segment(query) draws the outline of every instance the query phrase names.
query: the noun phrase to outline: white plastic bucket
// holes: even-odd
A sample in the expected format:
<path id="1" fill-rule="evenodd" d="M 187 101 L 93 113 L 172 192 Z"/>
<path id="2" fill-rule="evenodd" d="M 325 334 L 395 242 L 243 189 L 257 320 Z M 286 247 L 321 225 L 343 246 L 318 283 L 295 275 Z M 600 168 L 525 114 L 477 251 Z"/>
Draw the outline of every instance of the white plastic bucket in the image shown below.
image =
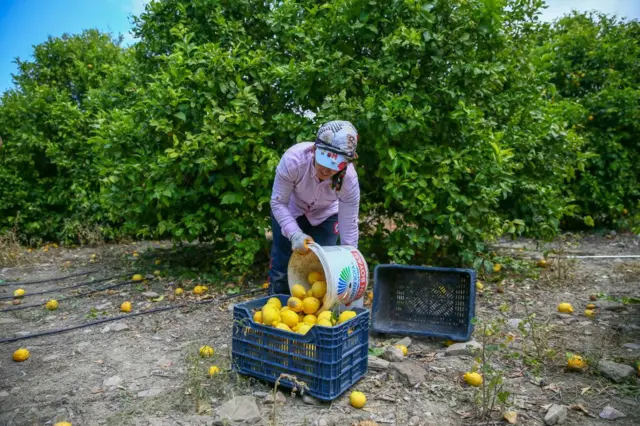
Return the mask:
<path id="1" fill-rule="evenodd" d="M 288 267 L 288 282 L 290 291 L 295 284 L 301 284 L 307 291 L 312 287 L 308 282 L 308 276 L 312 271 L 323 272 L 326 278 L 327 292 L 323 300 L 323 305 L 320 311 L 326 311 L 337 305 L 343 305 L 347 307 L 363 307 L 363 300 L 368 282 L 368 267 L 363 255 L 353 246 L 330 246 L 322 247 L 315 243 L 308 244 L 310 252 L 306 254 L 298 254 L 294 252 L 290 259 Z"/>

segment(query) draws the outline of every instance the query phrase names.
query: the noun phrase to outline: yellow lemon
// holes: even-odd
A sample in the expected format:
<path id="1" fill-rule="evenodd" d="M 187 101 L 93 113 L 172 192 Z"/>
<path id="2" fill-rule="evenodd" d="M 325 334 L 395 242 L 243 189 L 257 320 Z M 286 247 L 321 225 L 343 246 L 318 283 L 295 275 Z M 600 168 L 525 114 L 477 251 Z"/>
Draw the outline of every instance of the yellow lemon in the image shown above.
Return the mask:
<path id="1" fill-rule="evenodd" d="M 301 300 L 306 296 L 306 289 L 300 284 L 295 284 L 291 289 L 291 294 L 292 296 Z"/>
<path id="2" fill-rule="evenodd" d="M 157 258 L 154 262 L 155 265 L 160 265 L 161 263 L 162 262 L 158 259 Z"/>
<path id="3" fill-rule="evenodd" d="M 296 297 L 290 297 L 288 300 L 287 305 L 291 310 L 297 313 L 302 312 L 304 308 L 304 305 L 302 300 Z"/>
<path id="4" fill-rule="evenodd" d="M 193 288 L 193 294 L 198 295 L 200 295 L 204 293 L 205 292 L 205 288 L 202 286 L 198 285 Z"/>
<path id="5" fill-rule="evenodd" d="M 256 313 L 255 311 L 253 318 L 254 322 L 258 323 L 262 323 L 262 311 L 257 311 Z"/>
<path id="6" fill-rule="evenodd" d="M 133 258 L 134 257 L 138 257 L 139 255 L 139 253 L 135 251 L 132 253 Z"/>
<path id="7" fill-rule="evenodd" d="M 182 295 L 184 291 L 182 288 L 177 288 L 174 290 L 174 294 L 177 296 Z"/>
<path id="8" fill-rule="evenodd" d="M 493 270 L 495 273 L 499 273 L 501 270 L 501 266 L 500 264 L 496 264 L 493 266 Z"/>
<path id="9" fill-rule="evenodd" d="M 586 309 L 590 309 L 591 310 L 596 309 L 596 305 L 595 304 L 591 304 L 591 303 L 587 305 L 586 304 Z"/>
<path id="10" fill-rule="evenodd" d="M 315 282 L 320 281 L 324 281 L 324 276 L 322 273 L 315 271 L 313 272 L 311 272 L 308 276 L 308 280 L 309 284 L 313 285 Z"/>
<path id="11" fill-rule="evenodd" d="M 291 309 L 287 306 L 283 306 L 280 310 L 281 314 L 286 311 L 288 311 Z"/>
<path id="12" fill-rule="evenodd" d="M 355 408 L 359 409 L 365 406 L 366 402 L 366 397 L 363 393 L 358 391 L 355 391 L 350 394 L 350 404 Z"/>
<path id="13" fill-rule="evenodd" d="M 321 281 L 317 281 L 312 285 L 312 289 L 313 296 L 319 299 L 322 299 L 325 295 L 327 290 L 326 283 L 327 282 Z"/>
<path id="14" fill-rule="evenodd" d="M 470 385 L 470 386 L 477 387 L 481 386 L 483 381 L 482 377 L 479 373 L 475 372 L 466 372 L 463 377 L 466 383 Z"/>
<path id="15" fill-rule="evenodd" d="M 557 308 L 559 312 L 564 313 L 573 313 L 573 308 L 571 304 L 567 303 L 560 303 Z"/>
<path id="16" fill-rule="evenodd" d="M 304 316 L 303 321 L 302 319 L 303 323 L 304 323 L 308 325 L 315 325 L 317 321 L 317 317 L 315 315 L 311 314 L 309 315 Z"/>
<path id="17" fill-rule="evenodd" d="M 310 325 L 303 323 L 304 324 L 299 324 L 299 325 L 295 331 L 299 334 L 304 335 L 309 332 L 312 327 L 312 325 Z"/>
<path id="18" fill-rule="evenodd" d="M 54 299 L 50 299 L 46 304 L 46 309 L 51 310 L 56 310 L 58 307 L 58 302 Z"/>
<path id="19" fill-rule="evenodd" d="M 338 319 L 338 324 L 344 323 L 345 322 L 357 316 L 356 312 L 352 311 L 345 311 L 341 313 Z"/>
<path id="20" fill-rule="evenodd" d="M 199 348 L 199 353 L 201 357 L 210 357 L 214 355 L 214 349 L 211 347 L 206 345 Z"/>
<path id="21" fill-rule="evenodd" d="M 292 330 L 291 331 L 290 327 L 283 323 L 277 323 L 275 327 L 275 328 L 291 332 Z"/>
<path id="22" fill-rule="evenodd" d="M 282 308 L 282 304 L 279 298 L 275 297 L 271 297 L 273 298 L 268 299 L 267 304 L 270 304 L 276 307 L 278 308 L 276 309 L 280 309 Z"/>
<path id="23" fill-rule="evenodd" d="M 262 309 L 262 320 L 265 325 L 274 326 L 279 323 L 281 318 L 279 310 L 275 306 L 271 304 L 266 304 Z"/>
<path id="24" fill-rule="evenodd" d="M 19 298 L 23 297 L 25 294 L 25 290 L 21 288 L 17 289 L 13 292 L 14 297 Z"/>
<path id="25" fill-rule="evenodd" d="M 290 310 L 281 313 L 281 322 L 286 325 L 290 328 L 294 327 L 298 324 L 299 320 L 299 319 L 298 315 L 294 312 Z"/>
<path id="26" fill-rule="evenodd" d="M 322 319 L 326 320 L 330 322 L 332 321 L 332 312 L 330 311 L 325 311 L 317 315 L 317 320 L 321 320 Z"/>
<path id="27" fill-rule="evenodd" d="M 58 422 L 53 426 L 72 426 L 72 423 L 64 421 L 62 422 Z"/>
<path id="28" fill-rule="evenodd" d="M 220 369 L 216 366 L 210 366 L 208 371 L 208 375 L 211 377 L 220 372 Z"/>
<path id="29" fill-rule="evenodd" d="M 313 293 L 312 289 L 309 289 L 306 294 L 306 297 L 313 297 Z"/>
<path id="30" fill-rule="evenodd" d="M 484 290 L 484 286 L 482 282 L 481 281 L 477 281 L 476 284 L 476 289 L 480 291 Z"/>
<path id="31" fill-rule="evenodd" d="M 121 304 L 120 309 L 123 312 L 130 312 L 132 308 L 131 302 L 127 301 L 126 301 Z"/>
<path id="32" fill-rule="evenodd" d="M 404 345 L 398 344 L 397 345 L 393 345 L 397 348 L 401 350 L 404 356 L 406 356 L 408 352 L 408 348 Z"/>
<path id="33" fill-rule="evenodd" d="M 329 327 L 329 328 L 333 327 L 333 325 L 331 321 L 324 319 L 318 319 L 316 325 L 323 327 Z"/>
<path id="34" fill-rule="evenodd" d="M 586 363 L 580 355 L 572 355 L 567 361 L 567 368 L 574 371 L 581 370 L 585 368 L 587 364 Z"/>
<path id="35" fill-rule="evenodd" d="M 132 281 L 141 281 L 143 280 L 143 276 L 140 274 L 135 274 L 134 276 L 133 274 Z"/>
<path id="36" fill-rule="evenodd" d="M 269 284 L 270 283 L 267 282 L 263 283 L 261 287 L 264 289 L 268 289 L 269 288 Z"/>
<path id="37" fill-rule="evenodd" d="M 20 348 L 13 353 L 13 360 L 17 362 L 21 362 L 26 360 L 30 357 L 30 353 L 27 349 L 23 348 Z"/>
<path id="38" fill-rule="evenodd" d="M 320 300 L 314 297 L 308 297 L 303 300 L 303 306 L 304 304 L 303 310 L 305 314 L 315 314 L 318 310 L 319 309 L 321 304 Z"/>
<path id="39" fill-rule="evenodd" d="M 548 265 L 548 263 L 546 259 L 541 259 L 537 262 L 537 266 L 541 268 L 546 268 Z"/>
<path id="40" fill-rule="evenodd" d="M 585 316 L 590 317 L 595 317 L 595 312 L 592 310 L 588 309 L 584 311 Z"/>

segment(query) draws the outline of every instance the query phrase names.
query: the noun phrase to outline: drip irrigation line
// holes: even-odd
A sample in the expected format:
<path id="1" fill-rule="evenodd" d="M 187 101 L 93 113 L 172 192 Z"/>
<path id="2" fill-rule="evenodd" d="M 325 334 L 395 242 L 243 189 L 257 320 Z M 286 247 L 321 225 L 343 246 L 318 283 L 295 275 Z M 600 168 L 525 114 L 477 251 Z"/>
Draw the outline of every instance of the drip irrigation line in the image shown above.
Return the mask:
<path id="1" fill-rule="evenodd" d="M 15 285 L 28 285 L 59 281 L 75 277 L 87 275 L 101 271 L 98 269 L 94 270 L 87 271 L 85 272 L 72 274 L 61 277 L 45 279 L 44 280 L 26 281 L 6 281 L 0 284 L 0 286 Z"/>
<path id="2" fill-rule="evenodd" d="M 13 342 L 21 340 L 61 333 L 87 327 L 117 320 L 134 317 L 142 315 L 173 310 L 191 306 L 187 303 L 183 303 L 183 304 L 157 308 L 151 310 L 139 312 L 131 314 L 120 315 L 116 317 L 106 318 L 62 329 L 50 330 L 24 336 L 0 339 L 0 344 Z M 266 291 L 266 289 L 255 289 L 227 296 L 217 299 L 210 299 L 197 302 L 196 305 L 202 305 L 215 302 L 223 302 L 238 297 Z"/>
<path id="3" fill-rule="evenodd" d="M 141 281 L 136 281 L 130 280 L 130 281 L 115 283 L 115 284 L 85 292 L 61 298 L 56 300 L 59 302 L 74 298 L 89 295 L 98 292 L 126 285 L 135 283 Z M 22 310 L 34 307 L 41 307 L 46 305 L 46 302 L 44 303 L 28 305 L 20 305 L 6 309 L 0 311 L 0 313 L 5 312 L 13 311 Z"/>
<path id="4" fill-rule="evenodd" d="M 118 276 L 113 276 L 111 277 L 103 278 L 90 281 L 83 282 L 70 286 L 41 291 L 33 293 L 25 293 L 24 297 L 34 296 L 39 295 L 58 292 L 70 289 L 72 289 L 96 283 L 108 281 Z M 16 298 L 11 295 L 9 296 L 0 296 L 0 300 L 6 300 Z"/>

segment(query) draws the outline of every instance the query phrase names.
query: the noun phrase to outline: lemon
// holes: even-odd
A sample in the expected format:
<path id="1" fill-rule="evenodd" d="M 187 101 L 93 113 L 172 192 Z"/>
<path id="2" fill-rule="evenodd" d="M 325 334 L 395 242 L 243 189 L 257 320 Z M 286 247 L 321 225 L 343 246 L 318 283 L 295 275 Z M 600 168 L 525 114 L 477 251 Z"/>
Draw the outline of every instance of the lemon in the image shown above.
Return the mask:
<path id="1" fill-rule="evenodd" d="M 480 291 L 484 290 L 484 286 L 482 282 L 481 281 L 477 281 L 476 284 L 476 289 Z"/>
<path id="2" fill-rule="evenodd" d="M 290 311 L 290 308 L 287 306 L 283 306 L 280 310 L 281 314 L 286 311 Z"/>
<path id="3" fill-rule="evenodd" d="M 366 397 L 363 393 L 358 391 L 355 391 L 350 394 L 350 404 L 355 408 L 359 409 L 365 406 L 366 402 Z"/>
<path id="4" fill-rule="evenodd" d="M 13 353 L 13 360 L 17 362 L 22 362 L 28 359 L 30 355 L 30 353 L 27 349 L 23 348 L 20 348 Z"/>
<path id="5" fill-rule="evenodd" d="M 139 253 L 135 251 L 134 251 L 132 255 L 134 257 L 138 257 L 139 255 Z"/>
<path id="6" fill-rule="evenodd" d="M 174 294 L 177 296 L 182 295 L 184 291 L 182 288 L 177 288 L 174 290 Z"/>
<path id="7" fill-rule="evenodd" d="M 279 310 L 275 306 L 271 304 L 266 304 L 262 309 L 262 320 L 265 325 L 274 326 L 279 323 L 281 318 Z"/>
<path id="8" fill-rule="evenodd" d="M 405 345 L 397 344 L 393 346 L 401 350 L 404 356 L 406 356 L 408 352 L 408 348 Z"/>
<path id="9" fill-rule="evenodd" d="M 586 363 L 580 355 L 572 355 L 567 361 L 567 368 L 570 370 L 575 370 L 573 371 L 581 370 L 585 368 L 587 364 Z"/>
<path id="10" fill-rule="evenodd" d="M 479 373 L 475 372 L 466 372 L 463 377 L 466 383 L 470 385 L 470 386 L 477 387 L 481 386 L 483 381 L 482 377 Z"/>
<path id="11" fill-rule="evenodd" d="M 291 331 L 290 327 L 283 323 L 277 323 L 275 327 L 276 328 L 287 331 L 291 332 L 292 330 Z"/>
<path id="12" fill-rule="evenodd" d="M 216 366 L 210 366 L 208 371 L 208 375 L 211 377 L 220 372 L 220 369 Z"/>
<path id="13" fill-rule="evenodd" d="M 160 265 L 161 263 L 162 262 L 158 259 L 156 259 L 154 263 L 156 265 Z"/>
<path id="14" fill-rule="evenodd" d="M 263 283 L 261 287 L 264 289 L 268 289 L 269 288 L 269 284 L 270 283 L 267 282 Z"/>
<path id="15" fill-rule="evenodd" d="M 595 317 L 595 312 L 593 310 L 587 309 L 584 312 L 585 316 L 590 317 Z"/>
<path id="16" fill-rule="evenodd" d="M 25 290 L 21 288 L 17 289 L 13 292 L 14 297 L 19 298 L 23 297 L 25 294 Z"/>
<path id="17" fill-rule="evenodd" d="M 281 322 L 285 324 L 290 328 L 294 327 L 298 324 L 299 320 L 299 319 L 298 315 L 294 312 L 290 310 L 281 313 Z"/>
<path id="18" fill-rule="evenodd" d="M 314 297 L 308 297 L 303 300 L 303 306 L 304 304 L 303 310 L 305 314 L 315 314 L 318 310 L 320 308 L 320 304 L 321 304 L 320 300 Z"/>
<path id="19" fill-rule="evenodd" d="M 537 262 L 537 266 L 541 268 L 546 268 L 548 265 L 548 263 L 546 259 L 541 259 Z"/>
<path id="20" fill-rule="evenodd" d="M 312 271 L 308 276 L 308 280 L 309 284 L 313 285 L 315 282 L 320 281 L 324 281 L 324 275 L 321 273 L 316 271 Z"/>
<path id="21" fill-rule="evenodd" d="M 262 311 L 257 311 L 256 313 L 255 311 L 253 318 L 254 322 L 258 323 L 262 323 Z"/>
<path id="22" fill-rule="evenodd" d="M 312 314 L 304 316 L 302 322 L 308 325 L 315 325 L 317 322 L 317 318 L 315 315 Z"/>
<path id="23" fill-rule="evenodd" d="M 567 303 L 560 303 L 557 308 L 559 312 L 564 313 L 573 313 L 573 308 L 571 304 Z"/>
<path id="24" fill-rule="evenodd" d="M 294 327 L 293 326 L 292 331 L 297 333 L 299 329 L 302 324 L 303 323 L 299 323 Z"/>
<path id="25" fill-rule="evenodd" d="M 587 305 L 586 304 L 586 309 L 590 309 L 591 310 L 596 309 L 596 305 L 591 303 Z"/>
<path id="26" fill-rule="evenodd" d="M 322 319 L 326 320 L 330 322 L 332 321 L 332 312 L 330 311 L 325 311 L 317 315 L 317 321 L 321 320 Z"/>
<path id="27" fill-rule="evenodd" d="M 499 264 L 495 264 L 493 267 L 493 272 L 498 273 L 501 271 L 501 265 Z"/>
<path id="28" fill-rule="evenodd" d="M 131 302 L 127 301 L 126 301 L 121 304 L 120 309 L 123 312 L 130 312 L 132 308 Z"/>
<path id="29" fill-rule="evenodd" d="M 291 310 L 297 313 L 302 312 L 304 308 L 304 305 L 302 300 L 296 297 L 290 297 L 288 300 L 287 305 Z"/>
<path id="30" fill-rule="evenodd" d="M 143 276 L 140 274 L 135 274 L 134 276 L 133 274 L 132 280 L 135 281 L 141 281 L 143 280 Z"/>
<path id="31" fill-rule="evenodd" d="M 341 313 L 338 319 L 338 324 L 344 323 L 345 322 L 357 316 L 356 312 L 352 311 L 345 311 Z"/>
<path id="32" fill-rule="evenodd" d="M 58 302 L 54 299 L 50 299 L 46 304 L 46 309 L 51 310 L 56 310 L 58 307 Z"/>
<path id="33" fill-rule="evenodd" d="M 159 270 L 155 270 L 154 273 L 154 275 L 158 276 L 161 275 L 161 271 Z"/>
<path id="34" fill-rule="evenodd" d="M 291 294 L 292 296 L 301 300 L 306 296 L 306 292 L 307 290 L 300 284 L 295 284 L 291 289 Z"/>
<path id="35" fill-rule="evenodd" d="M 332 321 L 324 319 L 318 319 L 316 325 L 323 327 L 333 327 Z"/>
<path id="36" fill-rule="evenodd" d="M 325 295 L 327 291 L 327 289 L 326 282 L 322 281 L 317 281 L 312 285 L 312 289 L 313 296 L 319 299 L 322 299 Z"/>
<path id="37" fill-rule="evenodd" d="M 58 422 L 53 426 L 72 426 L 72 423 L 64 421 L 62 422 Z"/>
<path id="38" fill-rule="evenodd" d="M 309 324 L 302 323 L 301 325 L 300 323 L 295 331 L 299 334 L 304 335 L 309 332 L 312 327 L 312 325 L 307 325 Z"/>
<path id="39" fill-rule="evenodd" d="M 270 304 L 276 307 L 277 307 L 278 310 L 282 308 L 282 304 L 279 298 L 275 297 L 271 297 L 273 298 L 268 299 L 267 304 Z"/>
<path id="40" fill-rule="evenodd" d="M 313 290 L 311 289 L 309 289 L 306 294 L 306 297 L 313 297 Z"/>
<path id="41" fill-rule="evenodd" d="M 211 347 L 206 345 L 199 348 L 199 353 L 201 357 L 210 357 L 214 355 L 214 349 Z"/>

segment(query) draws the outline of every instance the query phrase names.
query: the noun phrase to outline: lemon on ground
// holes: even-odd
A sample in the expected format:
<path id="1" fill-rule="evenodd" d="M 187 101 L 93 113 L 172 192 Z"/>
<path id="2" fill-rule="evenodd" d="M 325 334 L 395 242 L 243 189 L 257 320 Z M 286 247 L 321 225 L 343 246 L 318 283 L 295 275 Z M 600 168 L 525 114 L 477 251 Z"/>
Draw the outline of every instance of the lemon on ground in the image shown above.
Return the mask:
<path id="1" fill-rule="evenodd" d="M 290 327 L 283 323 L 277 323 L 275 327 L 276 328 L 287 331 L 291 332 L 292 330 L 291 331 Z"/>
<path id="2" fill-rule="evenodd" d="M 23 348 L 20 348 L 13 353 L 13 360 L 17 362 L 21 362 L 26 360 L 30 357 L 30 353 L 27 349 Z"/>
<path id="3" fill-rule="evenodd" d="M 495 273 L 499 273 L 501 270 L 501 266 L 500 264 L 496 264 L 493 266 L 493 270 Z"/>
<path id="4" fill-rule="evenodd" d="M 23 297 L 25 294 L 25 290 L 21 288 L 17 289 L 16 289 L 13 294 L 14 297 L 19 298 Z"/>
<path id="5" fill-rule="evenodd" d="M 58 302 L 54 299 L 50 299 L 46 304 L 46 309 L 51 310 L 56 310 L 58 307 Z"/>
<path id="6" fill-rule="evenodd" d="M 211 377 L 220 372 L 220 369 L 216 366 L 210 366 L 208 371 L 208 375 Z"/>
<path id="7" fill-rule="evenodd" d="M 199 348 L 199 353 L 201 357 L 210 357 L 214 355 L 214 349 L 211 347 L 206 345 Z"/>
<path id="8" fill-rule="evenodd" d="M 564 313 L 573 313 L 573 308 L 571 304 L 567 303 L 560 303 L 557 308 L 559 312 Z"/>
<path id="9" fill-rule="evenodd" d="M 270 283 L 267 282 L 263 283 L 261 287 L 264 289 L 268 289 L 269 288 L 269 284 Z"/>
<path id="10" fill-rule="evenodd" d="M 330 311 L 325 311 L 317 315 L 317 319 L 318 321 L 322 319 L 326 320 L 330 322 L 332 321 L 332 312 Z"/>
<path id="11" fill-rule="evenodd" d="M 133 274 L 132 280 L 135 281 L 141 281 L 143 280 L 143 276 L 140 274 L 135 274 L 134 276 Z"/>
<path id="12" fill-rule="evenodd" d="M 276 308 L 275 305 L 270 304 L 266 304 L 262 309 L 262 320 L 265 325 L 274 326 L 279 323 L 281 318 L 279 309 Z"/>
<path id="13" fill-rule="evenodd" d="M 258 323 L 262 323 L 262 311 L 257 311 L 256 313 L 255 311 L 253 318 L 254 322 Z"/>
<path id="14" fill-rule="evenodd" d="M 408 352 L 408 348 L 405 345 L 397 344 L 393 346 L 401 350 L 404 356 L 406 356 Z"/>
<path id="15" fill-rule="evenodd" d="M 304 335 L 309 332 L 313 325 L 302 323 L 301 325 L 300 323 L 295 331 L 299 334 Z"/>
<path id="16" fill-rule="evenodd" d="M 567 361 L 567 369 L 576 371 L 581 370 L 585 368 L 587 364 L 586 363 L 580 355 L 575 355 L 574 353 Z"/>
<path id="17" fill-rule="evenodd" d="M 481 386 L 483 381 L 482 377 L 479 373 L 475 372 L 466 372 L 463 377 L 466 383 L 470 385 L 470 386 L 477 387 Z"/>
<path id="18" fill-rule="evenodd" d="M 316 271 L 312 271 L 308 276 L 308 280 L 309 284 L 313 285 L 315 282 L 320 281 L 324 281 L 324 275 L 321 273 Z"/>
<path id="19" fill-rule="evenodd" d="M 595 313 L 594 311 L 590 309 L 586 309 L 584 312 L 585 316 L 590 317 L 595 317 Z"/>
<path id="20" fill-rule="evenodd" d="M 59 422 L 54 425 L 55 426 L 72 426 L 72 423 L 64 421 L 63 422 Z"/>
<path id="21" fill-rule="evenodd" d="M 365 406 L 366 402 L 366 397 L 363 393 L 358 391 L 355 391 L 350 394 L 350 403 L 354 408 L 358 408 L 359 409 Z"/>
<path id="22" fill-rule="evenodd" d="M 591 304 L 591 303 L 587 305 L 586 304 L 586 309 L 592 309 L 590 310 L 596 309 L 596 305 L 595 304 Z"/>
<path id="23" fill-rule="evenodd" d="M 481 281 L 477 281 L 476 284 L 476 289 L 480 291 L 482 291 L 484 288 L 484 286 L 482 282 Z"/>
<path id="24" fill-rule="evenodd" d="M 305 314 L 315 314 L 318 310 L 319 309 L 321 304 L 320 300 L 314 297 L 308 297 L 303 300 L 303 306 L 304 304 L 303 310 Z"/>
<path id="25" fill-rule="evenodd" d="M 316 324 L 317 320 L 317 318 L 315 315 L 312 314 L 304 316 L 303 321 L 303 323 L 310 325 L 312 325 Z"/>
<path id="26" fill-rule="evenodd" d="M 135 251 L 132 253 L 133 258 L 134 257 L 138 257 L 139 255 L 139 253 Z"/>
<path id="27" fill-rule="evenodd" d="M 341 324 L 353 318 L 357 315 L 355 311 L 351 311 L 349 310 L 341 313 L 338 319 L 338 324 Z"/>
<path id="28" fill-rule="evenodd" d="M 312 285 L 312 289 L 313 296 L 319 299 L 322 299 L 325 295 L 327 291 L 327 289 L 326 282 L 322 281 L 317 281 Z"/>
<path id="29" fill-rule="evenodd" d="M 270 304 L 276 307 L 278 308 L 276 309 L 280 309 L 282 308 L 282 304 L 279 298 L 275 297 L 271 297 L 273 298 L 268 299 L 267 304 Z"/>
<path id="30" fill-rule="evenodd" d="M 288 300 L 287 305 L 291 310 L 297 313 L 302 312 L 304 308 L 304 305 L 302 300 L 296 297 L 290 297 Z"/>
<path id="31" fill-rule="evenodd" d="M 324 319 L 318 319 L 317 323 L 316 324 L 317 326 L 326 327 L 333 327 L 333 325 L 331 321 L 323 318 Z"/>
<path id="32" fill-rule="evenodd" d="M 120 309 L 123 312 L 130 312 L 132 308 L 131 302 L 127 301 L 126 301 L 121 304 Z"/>
<path id="33" fill-rule="evenodd" d="M 291 289 L 291 295 L 301 300 L 306 296 L 306 291 L 305 287 L 300 284 L 295 284 Z"/>
<path id="34" fill-rule="evenodd" d="M 158 259 L 156 259 L 154 263 L 156 265 L 160 265 L 161 263 L 162 262 Z"/>
<path id="35" fill-rule="evenodd" d="M 298 324 L 299 320 L 298 314 L 297 314 L 291 310 L 287 310 L 289 311 L 282 312 L 281 315 L 281 322 L 285 324 L 290 328 L 294 327 Z"/>
<path id="36" fill-rule="evenodd" d="M 182 288 L 177 288 L 174 290 L 174 294 L 177 296 L 182 295 L 184 291 Z"/>
<path id="37" fill-rule="evenodd" d="M 206 290 L 205 286 L 202 286 L 198 285 L 193 288 L 193 294 L 198 295 L 199 295 L 203 294 Z"/>

